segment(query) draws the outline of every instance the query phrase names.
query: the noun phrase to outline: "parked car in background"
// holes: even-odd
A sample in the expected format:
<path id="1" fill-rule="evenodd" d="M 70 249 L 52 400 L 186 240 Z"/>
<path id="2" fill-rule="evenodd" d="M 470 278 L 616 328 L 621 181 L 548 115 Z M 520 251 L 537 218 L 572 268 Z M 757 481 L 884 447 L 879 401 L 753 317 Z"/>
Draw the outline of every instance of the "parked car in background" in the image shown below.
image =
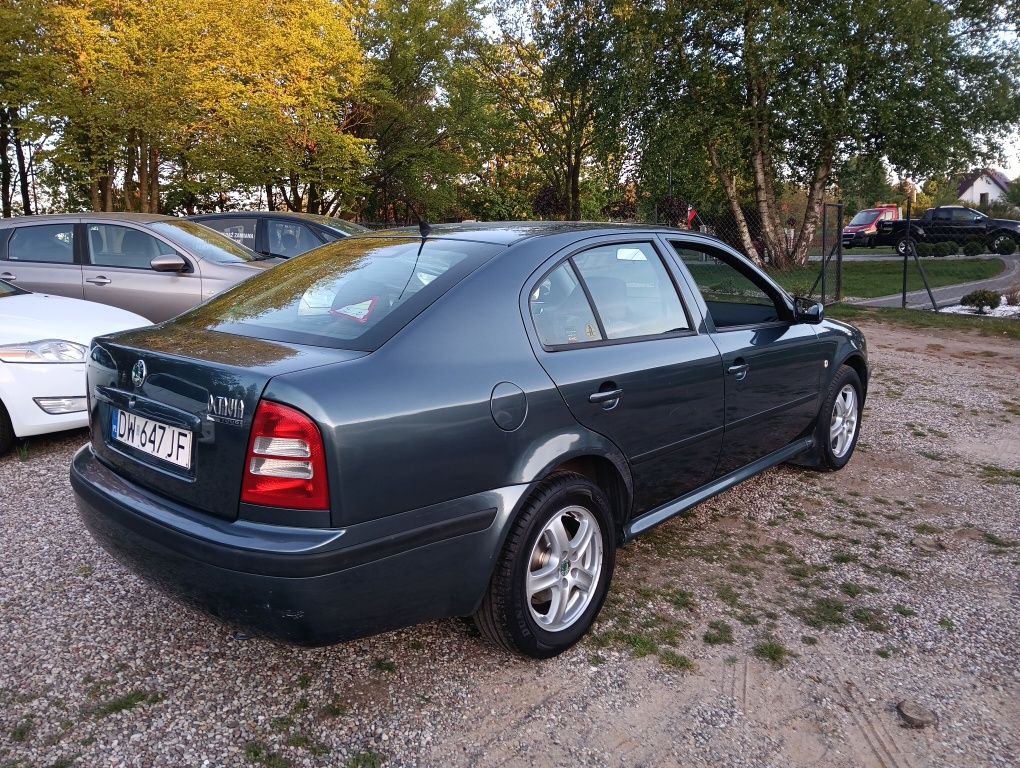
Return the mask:
<path id="1" fill-rule="evenodd" d="M 345 239 L 288 262 L 159 327 L 95 339 L 89 365 L 92 440 L 73 459 L 71 477 L 81 516 L 97 541 L 129 566 L 171 593 L 228 620 L 295 644 L 325 644 L 446 616 L 471 615 L 492 641 L 527 656 L 549 657 L 579 641 L 598 614 L 612 577 L 617 546 L 775 464 L 793 460 L 832 471 L 844 467 L 854 452 L 869 375 L 865 339 L 852 325 L 823 320 L 823 305 L 792 297 L 736 251 L 712 237 L 668 228 L 534 222 L 436 226 L 426 238 L 410 228 Z"/>
<path id="2" fill-rule="evenodd" d="M 199 224 L 167 216 L 123 213 L 115 214 L 89 213 L 85 214 L 34 216 L 0 220 L 0 278 L 25 289 L 102 303 L 132 311 L 156 323 L 174 316 L 276 263 Z"/>
<path id="3" fill-rule="evenodd" d="M 29 292 L 0 280 L 0 456 L 8 451 L 16 439 L 51 432 L 87 426 L 86 389 L 86 353 L 93 336 L 149 325 L 145 317 L 92 302 Z"/>
<path id="4" fill-rule="evenodd" d="M 897 221 L 900 217 L 900 210 L 898 206 L 888 205 L 860 210 L 842 230 L 842 248 L 866 247 L 873 248 L 878 244 L 878 223 L 884 221 Z"/>
<path id="5" fill-rule="evenodd" d="M 942 206 L 928 209 L 920 217 L 911 220 L 908 234 L 906 220 L 879 222 L 879 238 L 883 244 L 894 244 L 897 254 L 904 255 L 910 241 L 932 243 L 953 241 L 961 245 L 970 240 L 979 240 L 985 243 L 993 253 L 998 251 L 1003 241 L 1009 239 L 1020 245 L 1020 220 L 990 218 L 979 211 L 962 206 Z"/>
<path id="6" fill-rule="evenodd" d="M 227 212 L 190 216 L 188 220 L 197 221 L 262 254 L 283 258 L 291 258 L 328 243 L 350 236 L 366 233 L 368 229 L 355 223 L 336 218 L 305 213 L 285 212 Z"/>

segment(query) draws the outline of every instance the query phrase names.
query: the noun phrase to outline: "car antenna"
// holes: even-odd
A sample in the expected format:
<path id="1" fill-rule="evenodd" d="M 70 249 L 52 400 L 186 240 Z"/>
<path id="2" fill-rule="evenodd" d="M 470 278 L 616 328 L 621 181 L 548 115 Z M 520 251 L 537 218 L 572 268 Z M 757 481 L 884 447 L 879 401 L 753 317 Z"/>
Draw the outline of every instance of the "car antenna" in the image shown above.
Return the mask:
<path id="1" fill-rule="evenodd" d="M 419 217 L 419 230 L 421 237 L 423 241 L 428 237 L 431 232 L 432 228 L 423 217 Z"/>
<path id="2" fill-rule="evenodd" d="M 422 216 L 418 216 L 419 230 L 421 237 L 421 242 L 418 249 L 415 260 L 407 280 L 397 299 L 398 303 L 405 293 L 414 274 L 427 238 L 431 232 L 431 227 Z"/>

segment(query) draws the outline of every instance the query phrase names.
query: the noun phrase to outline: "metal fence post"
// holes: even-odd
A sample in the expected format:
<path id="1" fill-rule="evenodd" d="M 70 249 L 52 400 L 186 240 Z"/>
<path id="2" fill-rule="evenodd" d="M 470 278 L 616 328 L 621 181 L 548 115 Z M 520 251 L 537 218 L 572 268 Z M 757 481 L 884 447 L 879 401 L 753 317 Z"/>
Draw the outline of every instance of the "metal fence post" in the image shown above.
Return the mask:
<path id="1" fill-rule="evenodd" d="M 837 261 L 836 283 L 835 300 L 837 303 L 842 301 L 842 273 L 843 263 L 842 240 L 842 230 L 844 218 L 844 205 L 841 200 L 837 205 L 837 222 L 836 231 L 837 241 L 836 245 Z"/>
<path id="2" fill-rule="evenodd" d="M 912 202 L 908 196 L 906 203 L 906 211 L 905 228 L 906 232 L 905 239 L 905 245 L 903 257 L 903 273 L 901 303 L 901 308 L 905 309 L 907 305 L 907 280 L 908 262 L 912 248 L 911 225 L 911 220 Z"/>
<path id="3" fill-rule="evenodd" d="M 828 205 L 823 202 L 822 221 L 821 258 L 821 276 L 820 295 L 821 303 L 825 306 L 826 286 L 826 272 L 827 266 L 826 249 L 828 221 Z"/>

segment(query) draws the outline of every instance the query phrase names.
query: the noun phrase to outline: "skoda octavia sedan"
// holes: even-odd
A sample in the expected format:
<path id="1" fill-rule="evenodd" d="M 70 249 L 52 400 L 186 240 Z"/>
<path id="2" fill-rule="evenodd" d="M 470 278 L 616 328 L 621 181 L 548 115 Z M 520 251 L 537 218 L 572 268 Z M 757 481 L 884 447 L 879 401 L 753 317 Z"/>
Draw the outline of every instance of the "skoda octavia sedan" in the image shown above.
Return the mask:
<path id="1" fill-rule="evenodd" d="M 87 423 L 85 372 L 86 355 L 92 338 L 97 335 L 149 325 L 145 318 L 122 310 L 90 302 L 27 292 L 0 280 L 0 456 L 8 451 L 16 439 L 52 432 L 85 427 Z"/>
<path id="2" fill-rule="evenodd" d="M 97 338 L 88 357 L 91 441 L 73 457 L 71 478 L 81 516 L 94 537 L 123 563 L 164 590 L 225 620 L 295 644 L 325 644 L 448 616 L 473 616 L 483 634 L 509 650 L 535 657 L 553 656 L 580 640 L 595 619 L 609 588 L 619 545 L 779 462 L 794 461 L 827 470 L 843 468 L 854 451 L 869 378 L 865 339 L 855 327 L 824 320 L 822 306 L 791 297 L 748 261 L 714 238 L 673 229 L 581 224 L 506 223 L 397 230 L 344 239 L 287 262 L 158 328 Z"/>
<path id="3" fill-rule="evenodd" d="M 161 215 L 122 213 L 114 214 L 90 213 L 71 215 L 45 215 L 0 220 L 0 278 L 25 289 L 92 301 L 126 309 L 156 323 L 174 316 L 279 262 L 250 250 L 199 224 Z"/>

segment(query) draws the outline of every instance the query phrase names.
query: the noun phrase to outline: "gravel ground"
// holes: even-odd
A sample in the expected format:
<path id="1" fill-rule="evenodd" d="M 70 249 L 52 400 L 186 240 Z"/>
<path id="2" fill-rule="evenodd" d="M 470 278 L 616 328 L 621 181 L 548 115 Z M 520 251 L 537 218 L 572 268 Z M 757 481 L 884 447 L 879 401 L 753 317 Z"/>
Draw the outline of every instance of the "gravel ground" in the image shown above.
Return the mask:
<path id="1" fill-rule="evenodd" d="M 394 766 L 497 765 L 882 766 L 1012 766 L 1020 763 L 1020 599 L 1017 576 L 1020 563 L 1020 351 L 1015 343 L 934 331 L 921 333 L 867 326 L 875 372 L 858 453 L 844 472 L 825 475 L 784 467 L 768 472 L 622 549 L 609 601 L 590 638 L 559 658 L 541 663 L 511 658 L 487 646 L 467 623 L 452 619 L 327 649 L 301 650 L 244 637 L 166 599 L 118 566 L 88 538 L 76 515 L 67 477 L 68 460 L 85 433 L 33 440 L 26 451 L 0 460 L 0 766 Z M 904 699 L 934 712 L 937 723 L 909 729 L 895 708 Z"/>

